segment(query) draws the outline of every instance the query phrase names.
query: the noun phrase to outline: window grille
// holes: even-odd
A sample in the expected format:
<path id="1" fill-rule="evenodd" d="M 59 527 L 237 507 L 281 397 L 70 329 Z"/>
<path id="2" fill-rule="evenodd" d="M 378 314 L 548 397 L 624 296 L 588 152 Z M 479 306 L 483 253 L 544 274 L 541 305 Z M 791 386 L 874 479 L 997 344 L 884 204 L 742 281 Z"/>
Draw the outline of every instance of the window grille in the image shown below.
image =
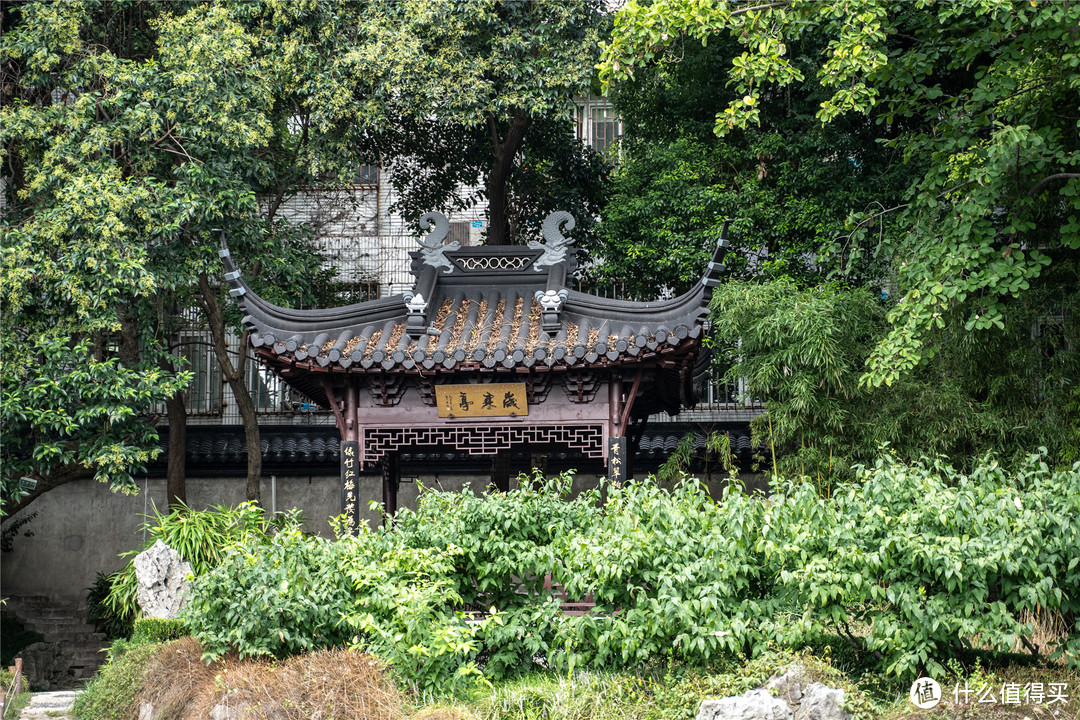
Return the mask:
<path id="1" fill-rule="evenodd" d="M 621 135 L 621 122 L 617 117 L 613 108 L 609 107 L 594 107 L 594 113 L 591 119 L 592 127 L 592 147 L 600 153 L 605 153 L 617 140 Z"/>
<path id="2" fill-rule="evenodd" d="M 355 182 L 357 185 L 376 186 L 379 182 L 379 169 L 377 164 L 362 164 L 359 168 L 355 177 Z"/>
<path id="3" fill-rule="evenodd" d="M 463 246 L 470 246 L 471 225 L 471 221 L 451 221 L 450 228 L 449 242 L 457 241 Z"/>
<path id="4" fill-rule="evenodd" d="M 193 377 L 185 392 L 185 404 L 190 414 L 220 414 L 222 410 L 222 376 L 219 364 L 211 346 L 208 333 L 183 333 L 178 353 L 186 360 L 186 369 L 192 373 Z"/>

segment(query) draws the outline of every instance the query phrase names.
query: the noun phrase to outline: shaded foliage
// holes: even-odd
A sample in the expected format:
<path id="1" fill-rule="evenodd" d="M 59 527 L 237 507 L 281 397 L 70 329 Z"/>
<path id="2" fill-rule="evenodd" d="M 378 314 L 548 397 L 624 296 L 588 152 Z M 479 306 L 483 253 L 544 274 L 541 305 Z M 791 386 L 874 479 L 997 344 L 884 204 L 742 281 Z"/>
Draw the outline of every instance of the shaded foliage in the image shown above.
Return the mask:
<path id="1" fill-rule="evenodd" d="M 679 62 L 653 65 L 613 89 L 612 100 L 624 120 L 621 160 L 613 176 L 611 196 L 601 227 L 603 263 L 598 270 L 603 277 L 623 280 L 635 294 L 648 295 L 664 288 L 681 293 L 697 281 L 727 218 L 733 221 L 730 237 L 732 249 L 725 264 L 734 276 L 794 277 L 810 283 L 835 273 L 837 268 L 818 257 L 849 231 L 844 226 L 849 214 L 896 203 L 914 168 L 900 164 L 900 153 L 878 142 L 895 136 L 899 127 L 876 126 L 860 118 L 823 125 L 812 116 L 825 91 L 815 79 L 799 83 L 761 97 L 761 123 L 718 138 L 713 132 L 713 109 L 734 94 L 721 72 L 737 49 L 737 43 L 721 41 L 703 47 L 690 41 L 679 47 Z M 879 258 L 863 257 L 853 264 L 849 253 L 843 278 L 850 285 L 877 281 L 882 270 Z M 790 49 L 801 66 L 822 42 L 809 37 Z"/>

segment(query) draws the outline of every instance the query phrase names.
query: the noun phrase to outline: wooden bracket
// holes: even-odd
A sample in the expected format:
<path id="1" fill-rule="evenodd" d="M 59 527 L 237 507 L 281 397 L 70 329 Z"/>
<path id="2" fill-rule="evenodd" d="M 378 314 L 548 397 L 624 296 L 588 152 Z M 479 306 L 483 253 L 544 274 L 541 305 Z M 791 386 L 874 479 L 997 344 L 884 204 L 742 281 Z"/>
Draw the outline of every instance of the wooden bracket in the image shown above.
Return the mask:
<path id="1" fill-rule="evenodd" d="M 643 374 L 643 370 L 639 368 L 636 373 L 630 392 L 622 411 L 618 429 L 618 436 L 622 437 L 625 436 L 626 430 L 628 424 L 635 399 L 639 390 Z"/>

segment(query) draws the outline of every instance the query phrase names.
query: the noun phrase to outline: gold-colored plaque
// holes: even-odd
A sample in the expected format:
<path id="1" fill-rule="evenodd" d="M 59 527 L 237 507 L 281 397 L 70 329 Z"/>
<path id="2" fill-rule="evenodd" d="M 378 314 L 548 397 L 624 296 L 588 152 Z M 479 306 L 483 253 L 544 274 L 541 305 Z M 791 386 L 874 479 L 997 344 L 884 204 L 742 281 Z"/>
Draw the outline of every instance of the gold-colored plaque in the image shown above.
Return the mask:
<path id="1" fill-rule="evenodd" d="M 525 383 L 494 383 L 477 385 L 467 384 L 446 385 L 436 386 L 436 394 L 438 405 L 438 417 L 445 418 L 490 417 L 519 417 L 528 415 L 527 392 Z"/>

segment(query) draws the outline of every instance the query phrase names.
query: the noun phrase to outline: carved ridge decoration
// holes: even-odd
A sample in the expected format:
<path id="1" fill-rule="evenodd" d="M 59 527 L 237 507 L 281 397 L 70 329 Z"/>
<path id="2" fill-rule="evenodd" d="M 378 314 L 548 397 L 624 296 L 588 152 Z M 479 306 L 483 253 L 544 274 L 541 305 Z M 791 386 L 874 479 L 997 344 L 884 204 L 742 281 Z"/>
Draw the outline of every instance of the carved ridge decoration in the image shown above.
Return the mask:
<path id="1" fill-rule="evenodd" d="M 494 256 L 492 257 L 458 257 L 453 260 L 462 270 L 469 271 L 512 270 L 521 270 L 534 258 L 518 256 Z"/>
<path id="2" fill-rule="evenodd" d="M 443 244 L 450 232 L 450 224 L 445 216 L 437 212 L 428 212 L 421 217 L 419 223 L 420 229 L 431 232 L 419 241 L 423 263 L 435 268 L 446 268 L 445 275 L 453 272 L 455 266 L 445 255 L 446 250 L 458 250 L 461 246 L 457 240 L 447 244 Z"/>
<path id="3" fill-rule="evenodd" d="M 542 235 L 545 242 L 530 241 L 527 246 L 536 250 L 543 250 L 543 255 L 533 264 L 533 269 L 538 272 L 545 268 L 565 261 L 569 249 L 573 242 L 562 234 L 559 227 L 565 227 L 566 231 L 572 231 L 575 226 L 575 221 L 571 214 L 565 211 L 557 211 L 548 215 L 542 224 Z"/>
<path id="4" fill-rule="evenodd" d="M 581 424 L 556 426 L 496 425 L 441 426 L 398 428 L 366 428 L 362 430 L 363 462 L 377 462 L 388 452 L 422 446 L 448 446 L 471 455 L 493 455 L 502 450 L 507 450 L 516 445 L 545 444 L 559 445 L 581 452 L 591 458 L 603 458 L 604 425 L 600 424 Z"/>

